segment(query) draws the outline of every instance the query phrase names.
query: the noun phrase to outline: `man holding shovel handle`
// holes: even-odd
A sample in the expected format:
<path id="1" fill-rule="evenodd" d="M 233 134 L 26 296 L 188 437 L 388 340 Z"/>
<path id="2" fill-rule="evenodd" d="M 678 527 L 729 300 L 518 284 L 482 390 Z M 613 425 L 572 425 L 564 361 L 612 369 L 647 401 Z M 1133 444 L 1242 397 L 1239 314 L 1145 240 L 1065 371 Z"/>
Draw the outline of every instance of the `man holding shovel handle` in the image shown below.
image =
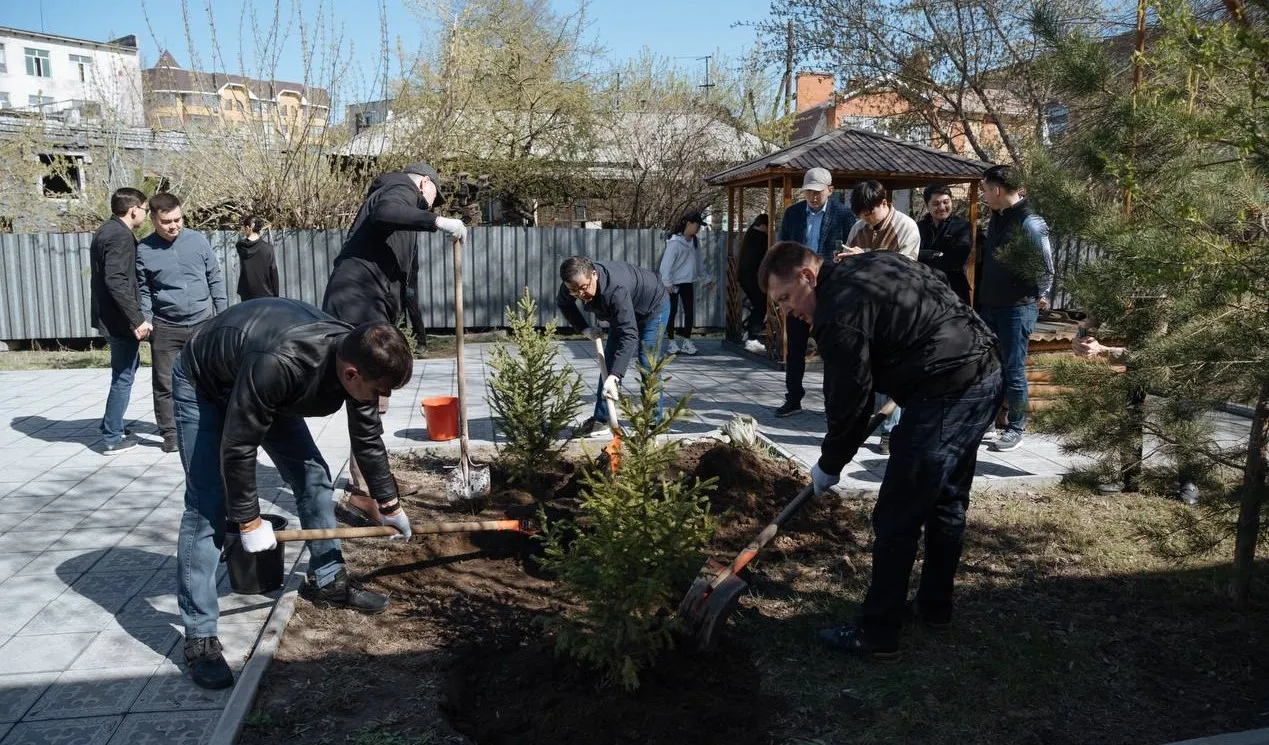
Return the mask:
<path id="1" fill-rule="evenodd" d="M 383 524 L 395 527 L 407 541 L 412 532 L 389 468 L 376 404 L 411 379 L 413 362 L 405 337 L 389 323 L 367 323 L 354 328 L 298 300 L 271 298 L 244 302 L 214 317 L 195 333 L 177 358 L 173 374 L 173 397 L 179 449 L 186 476 L 185 507 L 178 538 L 178 604 L 185 630 L 185 657 L 195 683 L 206 688 L 225 688 L 234 682 L 217 637 L 218 606 L 217 571 L 228 522 L 238 525 L 242 550 L 255 553 L 276 547 L 272 523 L 262 520 L 256 481 L 257 453 L 262 447 L 293 492 L 302 529 L 335 528 L 332 476 L 303 418 L 327 416 L 346 406 L 353 459 L 360 463 Z M 345 607 L 369 614 L 381 613 L 389 604 L 387 597 L 351 586 L 337 539 L 308 541 L 310 580 L 302 593 L 319 606 Z"/>
<path id="2" fill-rule="evenodd" d="M 991 423 L 1003 395 L 996 337 L 979 317 L 930 269 L 893 252 L 869 252 L 839 263 L 828 262 L 799 243 L 781 241 L 768 252 L 759 270 L 759 284 L 782 311 L 810 324 L 824 361 L 827 432 L 811 475 L 816 495 L 829 491 L 868 435 L 874 393 L 886 394 L 905 410 L 891 438 L 891 454 L 872 515 L 874 538 L 871 582 L 857 621 L 821 631 L 820 638 L 827 646 L 860 657 L 887 660 L 899 657 L 899 635 L 904 622 L 913 613 L 931 629 L 945 629 L 951 622 L 954 580 L 963 544 L 966 514 L 980 440 Z M 917 598 L 909 605 L 906 591 L 923 530 L 925 555 Z"/>

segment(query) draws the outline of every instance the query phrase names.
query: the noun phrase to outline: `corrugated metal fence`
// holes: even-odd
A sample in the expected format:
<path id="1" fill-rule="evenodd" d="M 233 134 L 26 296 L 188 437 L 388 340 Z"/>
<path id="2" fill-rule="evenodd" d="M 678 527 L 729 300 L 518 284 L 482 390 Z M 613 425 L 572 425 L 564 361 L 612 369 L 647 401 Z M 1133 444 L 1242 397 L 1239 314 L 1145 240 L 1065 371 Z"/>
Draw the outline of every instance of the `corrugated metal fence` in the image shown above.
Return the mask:
<path id="1" fill-rule="evenodd" d="M 558 266 L 568 255 L 582 254 L 598 260 L 618 259 L 656 270 L 665 244 L 662 230 L 598 230 L 550 228 L 479 227 L 470 229 L 463 256 L 465 324 L 470 327 L 503 327 L 505 308 L 515 304 L 526 285 L 539 303 L 538 322 L 544 325 L 556 316 L 554 301 L 559 285 Z M 90 324 L 90 234 L 0 234 L 0 341 L 45 338 L 71 339 L 98 336 Z M 286 231 L 267 231 L 263 237 L 275 245 L 282 295 L 320 305 L 332 264 L 343 243 L 345 231 Z M 453 329 L 453 254 L 450 242 L 438 233 L 421 233 L 419 240 L 420 262 L 420 305 L 425 324 L 430 328 Z M 237 302 L 235 290 L 238 276 L 237 233 L 214 232 L 206 234 L 224 271 L 231 303 Z M 696 324 L 703 327 L 723 327 L 726 318 L 721 280 L 713 292 L 698 292 Z M 725 239 L 715 232 L 703 241 L 707 267 L 717 280 L 725 279 Z"/>
<path id="2" fill-rule="evenodd" d="M 515 304 L 526 285 L 538 302 L 538 323 L 544 325 L 556 316 L 554 300 L 558 288 L 557 267 L 567 256 L 581 254 L 599 260 L 618 259 L 656 270 L 665 244 L 660 230 L 599 230 L 546 228 L 477 227 L 470 230 L 463 257 L 464 273 L 465 324 L 471 327 L 505 326 L 504 309 Z M 98 336 L 90 326 L 90 233 L 78 234 L 0 234 L 0 341 L 46 338 L 72 339 Z M 275 245 L 283 296 L 320 305 L 329 273 L 343 242 L 345 231 L 285 231 L 267 231 L 264 237 Z M 453 329 L 453 254 L 450 242 L 438 233 L 421 233 L 419 239 L 420 263 L 420 303 L 424 323 L 430 328 Z M 711 231 L 702 242 L 707 267 L 718 282 L 713 292 L 698 292 L 696 324 L 702 327 L 724 326 L 725 234 Z M 212 232 L 207 235 L 224 271 L 231 303 L 237 302 L 238 257 L 234 246 L 239 236 L 232 232 Z M 1054 240 L 1055 264 L 1059 278 L 1069 275 L 1096 256 L 1096 250 L 1071 240 Z M 1066 308 L 1071 301 L 1058 282 L 1051 296 L 1053 308 Z"/>

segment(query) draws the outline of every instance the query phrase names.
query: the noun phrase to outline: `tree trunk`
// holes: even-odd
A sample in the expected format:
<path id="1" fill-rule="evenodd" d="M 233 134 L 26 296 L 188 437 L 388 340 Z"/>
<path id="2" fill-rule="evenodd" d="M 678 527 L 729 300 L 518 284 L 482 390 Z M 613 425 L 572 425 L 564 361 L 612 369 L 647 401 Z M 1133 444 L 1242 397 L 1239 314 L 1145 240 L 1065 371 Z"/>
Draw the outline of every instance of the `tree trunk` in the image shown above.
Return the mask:
<path id="1" fill-rule="evenodd" d="M 1236 535 L 1234 566 L 1234 577 L 1230 586 L 1230 594 L 1237 608 L 1245 608 L 1248 602 L 1255 560 L 1255 552 L 1260 533 L 1260 514 L 1269 486 L 1266 482 L 1269 475 L 1269 379 L 1262 381 L 1257 404 L 1252 423 L 1247 460 L 1244 473 Z"/>

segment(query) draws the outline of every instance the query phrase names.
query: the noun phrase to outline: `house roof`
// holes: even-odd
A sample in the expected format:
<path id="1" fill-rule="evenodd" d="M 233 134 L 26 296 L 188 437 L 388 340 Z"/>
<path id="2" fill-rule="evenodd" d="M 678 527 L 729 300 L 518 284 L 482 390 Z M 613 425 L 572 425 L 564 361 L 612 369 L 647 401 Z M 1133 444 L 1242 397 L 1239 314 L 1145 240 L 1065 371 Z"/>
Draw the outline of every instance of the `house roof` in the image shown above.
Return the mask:
<path id="1" fill-rule="evenodd" d="M 308 87 L 300 83 L 276 80 L 263 80 L 217 72 L 210 73 L 186 70 L 178 65 L 172 55 L 166 49 L 161 55 L 156 66 L 141 71 L 143 86 L 147 92 L 179 91 L 213 93 L 220 91 L 226 85 L 237 85 L 245 88 L 257 99 L 272 101 L 283 91 L 293 91 L 301 95 L 303 102 L 313 106 L 330 107 L 329 92 L 322 88 Z"/>
<path id="2" fill-rule="evenodd" d="M 872 178 L 895 181 L 900 180 L 957 182 L 975 180 L 992 164 L 913 143 L 901 141 L 885 135 L 853 127 L 842 127 L 711 175 L 707 180 L 711 184 L 725 184 L 757 179 L 764 175 L 801 173 L 813 167 L 824 167 L 844 181 Z"/>

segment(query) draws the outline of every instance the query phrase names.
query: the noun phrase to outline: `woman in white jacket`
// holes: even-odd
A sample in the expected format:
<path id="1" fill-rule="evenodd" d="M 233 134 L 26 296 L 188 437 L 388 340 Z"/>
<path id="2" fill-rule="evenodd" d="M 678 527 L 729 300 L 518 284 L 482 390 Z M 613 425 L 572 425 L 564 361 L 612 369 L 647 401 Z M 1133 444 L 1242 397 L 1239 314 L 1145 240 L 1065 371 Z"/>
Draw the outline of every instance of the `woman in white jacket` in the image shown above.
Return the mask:
<path id="1" fill-rule="evenodd" d="M 668 238 L 659 271 L 660 278 L 670 294 L 667 353 L 693 355 L 698 353 L 690 338 L 694 322 L 694 282 L 705 281 L 708 288 L 715 286 L 705 267 L 697 236 L 703 221 L 701 213 L 692 212 L 680 219 Z M 675 338 L 675 323 L 680 303 L 683 308 L 684 322 L 679 331 L 683 340 L 680 345 Z"/>

